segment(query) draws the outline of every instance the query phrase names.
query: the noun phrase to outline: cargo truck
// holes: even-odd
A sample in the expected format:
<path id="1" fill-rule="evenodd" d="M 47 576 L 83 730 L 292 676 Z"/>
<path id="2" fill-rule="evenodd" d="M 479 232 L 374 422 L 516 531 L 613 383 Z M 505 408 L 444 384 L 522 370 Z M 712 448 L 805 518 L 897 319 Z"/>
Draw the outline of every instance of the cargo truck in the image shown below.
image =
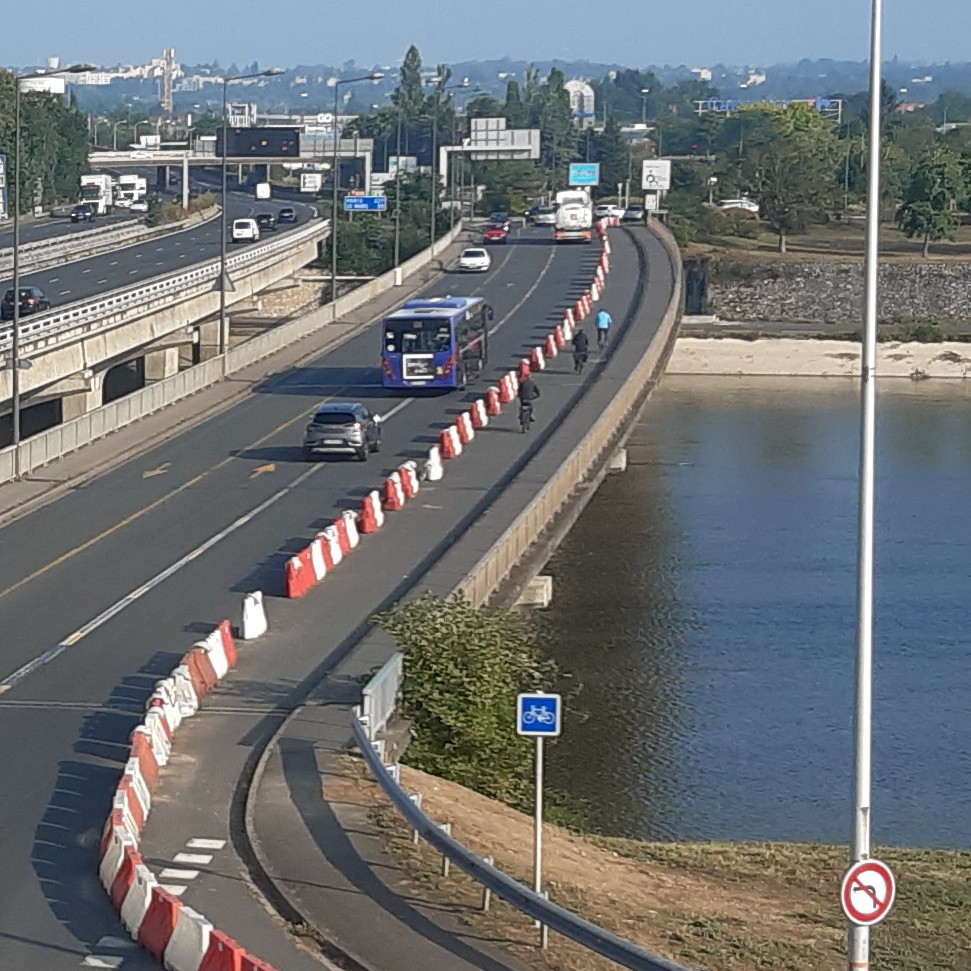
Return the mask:
<path id="1" fill-rule="evenodd" d="M 575 241 L 590 242 L 593 237 L 593 213 L 590 197 L 585 189 L 570 189 L 556 194 L 556 210 L 554 228 L 554 241 L 559 242 Z"/>
<path id="2" fill-rule="evenodd" d="M 112 176 L 105 174 L 87 174 L 81 176 L 80 183 L 81 201 L 92 206 L 99 215 L 107 214 L 114 205 L 113 187 Z"/>
<path id="3" fill-rule="evenodd" d="M 118 177 L 115 183 L 114 199 L 115 205 L 126 208 L 130 207 L 132 203 L 146 198 L 148 191 L 148 182 L 145 176 L 126 174 Z"/>

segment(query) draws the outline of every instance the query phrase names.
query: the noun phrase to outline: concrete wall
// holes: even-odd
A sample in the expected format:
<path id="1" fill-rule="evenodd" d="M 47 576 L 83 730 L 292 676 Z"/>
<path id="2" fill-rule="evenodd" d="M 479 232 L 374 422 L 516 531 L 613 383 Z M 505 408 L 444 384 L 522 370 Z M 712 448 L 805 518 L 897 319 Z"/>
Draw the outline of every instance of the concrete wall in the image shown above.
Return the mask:
<path id="1" fill-rule="evenodd" d="M 196 392 L 310 334 L 332 321 L 335 311 L 328 305 L 312 313 L 277 327 L 231 349 L 225 357 L 215 358 L 156 382 L 132 394 L 26 440 L 16 449 L 9 447 L 0 451 L 0 483 L 35 470 L 62 456 Z M 351 312 L 394 285 L 396 273 L 392 270 L 337 300 L 336 313 L 338 318 Z M 401 266 L 401 277 L 405 278 L 427 265 L 432 258 L 428 249 L 413 257 Z M 463 228 L 461 222 L 435 246 L 439 253 L 460 234 Z"/>
<path id="2" fill-rule="evenodd" d="M 859 327 L 863 316 L 863 260 L 759 260 L 726 258 L 712 259 L 708 310 L 725 320 L 762 321 L 806 321 L 844 323 Z M 922 320 L 971 322 L 971 263 L 930 259 L 910 262 L 884 261 L 879 268 L 880 319 L 887 322 Z"/>

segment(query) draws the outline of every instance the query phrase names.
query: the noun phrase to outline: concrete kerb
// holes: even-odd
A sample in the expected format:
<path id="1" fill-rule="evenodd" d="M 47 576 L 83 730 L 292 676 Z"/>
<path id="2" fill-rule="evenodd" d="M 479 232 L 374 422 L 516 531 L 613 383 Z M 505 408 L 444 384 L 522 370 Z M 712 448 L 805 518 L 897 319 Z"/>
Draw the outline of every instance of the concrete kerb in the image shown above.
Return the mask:
<path id="1" fill-rule="evenodd" d="M 251 386 L 293 367 L 300 367 L 324 351 L 338 347 L 375 322 L 383 312 L 352 325 L 286 361 L 277 370 L 262 370 L 250 379 L 240 374 L 243 369 L 256 366 L 274 353 L 283 353 L 295 347 L 294 342 L 307 339 L 332 323 L 328 305 L 275 329 L 274 333 L 313 317 L 313 323 L 302 332 L 286 331 L 286 340 L 278 339 L 279 347 L 254 349 L 250 360 L 244 353 L 251 340 L 231 349 L 230 354 L 237 352 L 235 371 L 224 370 L 225 358 L 215 358 L 164 380 L 181 386 L 176 395 L 166 395 L 159 381 L 142 391 L 156 397 L 151 410 L 128 415 L 124 423 L 108 427 L 107 412 L 112 409 L 130 410 L 133 396 L 120 399 L 81 418 L 24 441 L 21 446 L 21 456 L 33 448 L 38 453 L 32 459 L 37 463 L 28 470 L 21 481 L 14 480 L 14 450 L 9 447 L 0 451 L 0 526 L 54 501 L 65 491 L 100 475 L 126 460 L 146 453 L 176 432 L 188 431 L 231 407 L 250 392 Z M 20 497 L 11 495 L 5 504 L 2 497 L 3 486 L 11 490 L 35 483 L 27 477 L 29 472 L 56 460 L 68 458 L 86 446 L 96 447 L 115 434 L 122 434 L 139 422 L 157 420 L 170 407 L 175 406 L 193 396 L 207 393 L 218 399 L 193 410 L 186 417 L 173 419 L 155 435 L 138 435 L 119 453 L 118 449 L 79 472 L 57 481 L 45 482 L 37 494 Z M 395 293 L 394 304 L 404 300 L 429 281 L 427 276 L 413 280 L 411 287 L 393 287 L 393 272 L 378 279 L 391 282 L 382 289 L 372 287 L 378 280 L 370 281 L 368 293 L 354 304 L 344 303 L 341 313 L 351 313 L 379 295 Z M 434 264 L 426 249 L 408 262 L 410 277 Z M 437 242 L 436 249 L 444 255 L 466 228 L 459 222 L 454 230 Z M 57 450 L 48 448 L 46 436 L 54 432 L 68 440 L 66 446 Z M 82 439 L 73 427 L 79 423 L 89 423 L 95 427 L 91 437 Z M 346 301 L 358 294 L 362 287 L 341 299 Z M 232 386 L 223 380 L 235 374 Z"/>
<path id="2" fill-rule="evenodd" d="M 305 702 L 292 709 L 264 742 L 249 779 L 241 779 L 243 790 L 238 792 L 234 810 L 241 818 L 241 838 L 244 844 L 235 847 L 247 864 L 248 877 L 271 907 L 286 921 L 306 925 L 306 918 L 273 878 L 262 851 L 255 824 L 255 798 L 278 740 L 307 707 Z M 665 339 L 653 341 L 632 375 L 627 387 L 639 382 L 643 389 L 637 409 L 644 403 L 650 391 L 650 379 L 643 379 L 644 371 L 653 376 L 674 343 L 682 304 L 683 281 L 679 254 L 674 240 L 657 231 L 675 269 L 674 292 L 659 332 Z M 492 577 L 492 590 L 500 585 L 504 575 L 495 571 L 499 563 L 508 559 L 499 555 L 511 538 L 515 538 L 517 549 L 522 543 L 522 534 L 533 537 L 516 559 L 518 563 L 542 532 L 546 523 L 536 517 L 543 504 L 535 500 L 486 553 L 475 568 L 473 578 Z M 544 489 L 542 495 L 561 492 L 564 480 L 575 487 L 582 477 L 575 478 L 573 457 L 585 454 L 581 442 L 571 455 L 571 460 Z M 618 423 L 629 415 L 633 406 L 626 403 L 627 395 L 617 395 L 626 400 L 624 405 L 610 408 L 594 425 L 584 439 L 587 444 L 601 434 L 608 415 L 614 415 Z M 318 938 L 319 945 L 327 944 L 331 956 L 346 962 L 358 971 L 371 971 L 356 955 Z M 382 657 L 389 658 L 398 648 L 384 631 L 376 631 L 371 634 L 383 641 Z M 309 697 L 330 674 L 324 673 L 320 680 L 308 686 L 305 696 Z M 597 453 L 608 456 L 612 454 L 609 443 L 597 449 L 590 462 L 596 461 Z M 460 584 L 453 592 L 466 592 L 466 584 Z M 353 650 L 352 646 L 340 653 L 343 659 Z M 518 465 L 509 478 L 514 478 L 522 469 Z M 473 584 L 470 592 L 475 598 L 478 584 Z M 481 604 L 488 600 L 487 596 L 472 601 Z M 359 644 L 366 634 L 362 627 L 362 635 L 354 644 Z M 638 286 L 643 290 L 643 271 Z M 520 533 L 524 524 L 527 528 L 525 534 Z"/>

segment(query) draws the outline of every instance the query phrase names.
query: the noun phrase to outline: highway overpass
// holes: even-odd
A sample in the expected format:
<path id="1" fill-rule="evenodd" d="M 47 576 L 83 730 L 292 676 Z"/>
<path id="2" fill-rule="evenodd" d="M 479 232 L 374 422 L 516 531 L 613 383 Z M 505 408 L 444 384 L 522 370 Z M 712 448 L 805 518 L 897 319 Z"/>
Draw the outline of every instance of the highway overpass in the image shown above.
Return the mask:
<path id="1" fill-rule="evenodd" d="M 163 414 L 113 444 L 130 452 L 77 487 L 44 494 L 42 503 L 15 513 L 36 482 L 0 486 L 0 505 L 9 510 L 0 545 L 0 617 L 17 638 L 4 638 L 0 662 L 0 767 L 6 783 L 0 794 L 0 853 L 7 891 L 0 898 L 0 966 L 26 971 L 73 971 L 89 958 L 117 958 L 126 971 L 154 966 L 145 956 L 124 946 L 124 934 L 94 872 L 99 838 L 128 734 L 153 686 L 202 631 L 224 616 L 236 618 L 241 592 L 262 587 L 270 597 L 270 639 L 244 651 L 240 666 L 209 711 L 183 730 L 176 759 L 166 771 L 144 852 L 157 864 L 172 864 L 194 837 L 224 842 L 182 897 L 282 971 L 319 967 L 284 937 L 249 890 L 247 867 L 236 856 L 228 812 L 246 767 L 289 708 L 325 673 L 343 661 L 344 684 L 354 687 L 355 650 L 370 614 L 424 579 L 447 550 L 477 555 L 469 528 L 519 483 L 541 484 L 561 463 L 543 447 L 588 411 L 599 415 L 629 376 L 628 341 L 655 332 L 673 296 L 673 270 L 654 237 L 641 240 L 650 272 L 645 275 L 631 235 L 617 231 L 605 305 L 616 318 L 635 321 L 607 358 L 577 378 L 562 358 L 543 374 L 534 435 L 522 437 L 508 408 L 441 483 L 428 485 L 420 503 L 403 511 L 322 587 L 298 602 L 279 599 L 284 561 L 291 550 L 342 509 L 358 506 L 362 490 L 405 459 L 422 456 L 468 396 L 402 397 L 387 395 L 380 386 L 378 325 L 337 326 L 323 331 L 326 348 L 293 348 L 287 361 L 268 360 L 263 380 L 245 374 L 203 421 L 193 417 L 201 403 L 191 399 Z M 588 284 L 596 255 L 589 247 L 551 247 L 547 234 L 529 229 L 496 254 L 493 270 L 483 277 L 436 277 L 425 290 L 430 294 L 480 292 L 495 308 L 488 377 L 508 370 Z M 322 397 L 359 399 L 385 415 L 383 451 L 366 466 L 351 461 L 306 465 L 299 448 L 302 424 Z M 83 452 L 48 469 L 53 480 L 83 468 Z"/>

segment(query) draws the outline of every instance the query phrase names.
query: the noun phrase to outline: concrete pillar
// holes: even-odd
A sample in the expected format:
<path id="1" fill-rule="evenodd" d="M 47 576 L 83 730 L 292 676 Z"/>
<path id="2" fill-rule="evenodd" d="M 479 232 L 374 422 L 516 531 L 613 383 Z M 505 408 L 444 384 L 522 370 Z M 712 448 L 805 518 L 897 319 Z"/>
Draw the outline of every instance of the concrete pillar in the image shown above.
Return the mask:
<path id="1" fill-rule="evenodd" d="M 68 422 L 102 406 L 103 402 L 103 388 L 104 372 L 100 372 L 91 376 L 88 382 L 89 387 L 85 390 L 73 392 L 64 395 L 62 399 L 62 422 Z"/>
<path id="2" fill-rule="evenodd" d="M 145 384 L 152 383 L 168 377 L 178 372 L 179 358 L 179 347 L 168 347 L 162 349 L 149 352 L 145 354 L 144 368 Z"/>
<path id="3" fill-rule="evenodd" d="M 200 324 L 198 328 L 199 335 L 198 348 L 198 359 L 199 363 L 206 361 L 218 356 L 219 350 L 219 319 Z"/>
<path id="4" fill-rule="evenodd" d="M 166 191 L 168 187 L 168 165 L 158 165 L 156 168 L 156 188 L 160 191 Z"/>

